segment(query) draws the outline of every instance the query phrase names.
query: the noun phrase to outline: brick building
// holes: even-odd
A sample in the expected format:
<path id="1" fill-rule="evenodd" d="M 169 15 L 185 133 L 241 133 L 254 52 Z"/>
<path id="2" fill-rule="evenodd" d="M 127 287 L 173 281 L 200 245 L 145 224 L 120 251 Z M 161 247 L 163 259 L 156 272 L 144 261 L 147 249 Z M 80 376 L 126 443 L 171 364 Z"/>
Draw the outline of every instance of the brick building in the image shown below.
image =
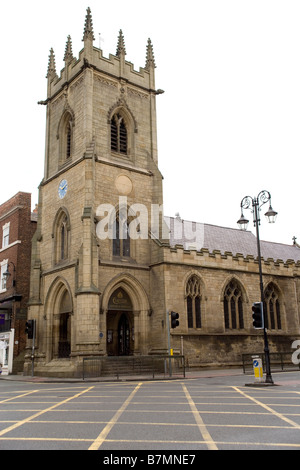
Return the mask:
<path id="1" fill-rule="evenodd" d="M 137 71 L 125 58 L 126 52 L 123 34 L 119 33 L 116 54 L 104 59 L 101 50 L 95 47 L 91 13 L 88 8 L 84 27 L 83 46 L 78 59 L 73 56 L 71 38 L 67 39 L 63 68 L 59 77 L 56 72 L 54 50 L 50 51 L 47 79 L 47 98 L 40 104 L 47 105 L 45 167 L 39 195 L 38 225 L 33 240 L 29 316 L 37 322 L 35 369 L 37 375 L 79 375 L 84 356 L 129 355 L 156 355 L 168 352 L 167 320 L 166 311 L 173 310 L 180 313 L 179 327 L 171 331 L 171 346 L 176 353 L 183 351 L 190 364 L 200 365 L 241 364 L 241 353 L 256 353 L 263 350 L 262 335 L 252 328 L 251 305 L 260 298 L 259 277 L 255 237 L 249 232 L 202 224 L 186 223 L 177 218 L 164 217 L 162 209 L 163 200 L 162 177 L 158 167 L 156 108 L 156 98 L 163 91 L 155 88 L 155 61 L 150 38 L 146 46 L 146 64 Z M 295 244 L 290 246 L 265 242 L 262 246 L 265 304 L 272 351 L 289 351 L 293 340 L 300 338 L 299 306 L 300 296 L 300 248 Z M 30 370 L 30 353 L 25 364 L 25 373 Z"/>
<path id="2" fill-rule="evenodd" d="M 31 194 L 22 192 L 19 192 L 7 201 L 0 205 L 0 339 L 2 347 L 0 351 L 1 356 L 0 361 L 5 365 L 10 360 L 14 359 L 14 369 L 16 372 L 18 362 L 21 370 L 24 360 L 24 352 L 26 344 L 25 325 L 27 317 L 27 305 L 29 294 L 31 247 L 32 237 L 36 229 L 37 221 L 37 213 L 31 213 Z M 10 351 L 6 347 L 10 342 Z M 7 272 L 10 274 L 8 277 L 3 274 Z M 13 354 L 11 349 L 13 344 Z"/>

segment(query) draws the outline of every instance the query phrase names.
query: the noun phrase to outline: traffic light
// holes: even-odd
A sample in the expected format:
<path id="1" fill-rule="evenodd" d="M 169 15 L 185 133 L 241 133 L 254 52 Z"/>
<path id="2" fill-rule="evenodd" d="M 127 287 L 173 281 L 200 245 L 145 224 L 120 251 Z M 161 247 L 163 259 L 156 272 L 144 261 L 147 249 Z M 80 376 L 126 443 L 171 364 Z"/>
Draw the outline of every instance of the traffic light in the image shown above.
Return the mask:
<path id="1" fill-rule="evenodd" d="M 252 304 L 252 311 L 253 327 L 256 329 L 263 329 L 264 327 L 263 305 L 263 303 L 262 302 L 257 302 Z"/>
<path id="2" fill-rule="evenodd" d="M 25 328 L 25 332 L 28 336 L 28 339 L 33 339 L 34 333 L 34 320 L 28 320 L 26 323 Z"/>
<path id="3" fill-rule="evenodd" d="M 179 314 L 175 312 L 171 311 L 171 328 L 173 328 L 173 329 L 179 326 Z"/>

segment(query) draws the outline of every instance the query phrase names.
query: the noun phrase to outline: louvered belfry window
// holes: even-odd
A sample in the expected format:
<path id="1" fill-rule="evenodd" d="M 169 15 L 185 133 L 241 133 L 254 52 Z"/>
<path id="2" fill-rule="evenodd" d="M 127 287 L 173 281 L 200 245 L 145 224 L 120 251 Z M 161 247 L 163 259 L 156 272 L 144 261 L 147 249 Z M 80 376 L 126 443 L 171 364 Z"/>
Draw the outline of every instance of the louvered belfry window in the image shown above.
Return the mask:
<path id="1" fill-rule="evenodd" d="M 124 119 L 121 115 L 116 113 L 111 120 L 111 150 L 125 155 L 127 154 L 127 131 Z"/>
<path id="2" fill-rule="evenodd" d="M 66 151 L 66 157 L 67 159 L 70 158 L 71 154 L 71 125 L 69 121 L 67 128 Z"/>

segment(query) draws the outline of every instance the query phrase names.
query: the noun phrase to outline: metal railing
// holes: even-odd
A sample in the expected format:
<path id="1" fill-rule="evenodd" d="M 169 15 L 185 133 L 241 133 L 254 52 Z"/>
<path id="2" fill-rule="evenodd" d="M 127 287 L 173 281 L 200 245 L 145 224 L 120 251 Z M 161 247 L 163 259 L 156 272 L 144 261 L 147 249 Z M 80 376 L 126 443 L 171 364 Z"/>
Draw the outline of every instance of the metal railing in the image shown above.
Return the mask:
<path id="1" fill-rule="evenodd" d="M 124 377 L 136 376 L 148 378 L 170 378 L 185 377 L 185 360 L 184 356 L 109 356 L 105 357 L 87 357 L 83 358 L 82 376 L 83 380 L 92 378 L 103 379 L 113 378 L 118 380 Z"/>
<path id="2" fill-rule="evenodd" d="M 293 352 L 280 352 L 276 353 L 269 353 L 270 359 L 270 364 L 272 372 L 285 371 L 300 370 L 300 364 L 294 364 L 292 361 L 292 356 Z M 259 356 L 262 360 L 263 371 L 265 372 L 266 370 L 265 357 L 265 353 L 255 353 L 251 354 L 243 354 L 242 357 L 243 373 L 249 373 L 253 372 L 253 361 L 252 356 Z"/>

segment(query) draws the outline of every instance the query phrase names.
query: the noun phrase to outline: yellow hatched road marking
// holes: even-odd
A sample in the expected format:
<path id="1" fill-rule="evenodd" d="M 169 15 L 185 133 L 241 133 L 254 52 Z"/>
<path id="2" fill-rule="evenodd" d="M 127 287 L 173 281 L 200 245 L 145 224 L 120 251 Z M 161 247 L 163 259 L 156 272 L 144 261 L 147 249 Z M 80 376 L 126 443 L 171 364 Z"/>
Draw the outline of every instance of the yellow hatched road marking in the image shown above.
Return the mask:
<path id="1" fill-rule="evenodd" d="M 206 427 L 200 415 L 194 402 L 185 385 L 183 383 L 182 386 L 190 407 L 192 411 L 196 422 L 203 438 L 207 446 L 210 450 L 218 450 L 218 449 L 216 445 Z"/>
<path id="2" fill-rule="evenodd" d="M 197 444 L 195 445 L 203 444 L 207 444 L 207 441 L 181 440 L 169 440 L 147 439 L 142 440 L 140 439 L 136 440 L 126 439 L 106 439 L 106 443 L 130 443 L 155 444 Z M 254 447 L 275 447 L 296 448 L 300 448 L 300 443 L 291 443 L 269 442 L 261 443 L 263 442 L 223 441 L 214 441 L 219 445 L 248 447 L 249 445 Z M 47 437 L 43 438 L 29 437 L 21 437 L 13 438 L 5 437 L 0 440 L 5 441 L 31 441 L 68 442 L 91 442 L 93 439 L 75 438 L 55 438 Z"/>
<path id="3" fill-rule="evenodd" d="M 42 410 L 27 418 L 18 422 L 11 426 L 0 431 L 0 436 L 2 436 L 7 433 L 17 428 L 43 414 L 53 410 L 54 409 L 76 398 L 94 388 L 94 386 L 93 386 L 80 392 L 75 395 L 64 400 L 46 409 Z"/>
<path id="4" fill-rule="evenodd" d="M 140 387 L 141 387 L 142 383 L 139 383 L 122 405 L 112 418 L 107 424 L 88 450 L 98 450 L 99 448 L 106 439 L 106 438 L 109 433 L 129 404 Z"/>
<path id="5" fill-rule="evenodd" d="M 3 403 L 18 399 L 19 398 L 21 398 L 28 395 L 38 392 L 38 390 L 33 390 L 35 391 L 30 391 L 10 398 L 2 400 L 1 402 L 0 400 L 0 403 Z"/>
<path id="6" fill-rule="evenodd" d="M 300 443 L 272 443 L 250 442 L 222 441 L 216 441 L 214 442 L 220 445 L 240 446 L 249 447 L 247 446 L 270 447 L 287 447 L 298 448 L 300 447 Z M 117 440 L 107 439 L 106 442 L 115 443 L 113 442 L 122 443 L 143 443 L 176 444 L 207 444 L 206 440 L 200 441 L 196 441 L 188 440 L 190 441 L 176 440 L 150 440 L 152 439 L 146 440 L 135 440 L 133 441 L 129 439 L 125 440 Z"/>
<path id="7" fill-rule="evenodd" d="M 233 386 L 232 388 L 234 389 L 245 397 L 251 400 L 268 411 L 282 420 L 288 423 L 292 426 L 298 429 L 300 429 L 300 425 L 297 423 L 291 420 L 282 414 L 276 411 L 267 405 L 266 405 L 253 397 L 252 397 L 241 390 L 237 387 Z"/>

